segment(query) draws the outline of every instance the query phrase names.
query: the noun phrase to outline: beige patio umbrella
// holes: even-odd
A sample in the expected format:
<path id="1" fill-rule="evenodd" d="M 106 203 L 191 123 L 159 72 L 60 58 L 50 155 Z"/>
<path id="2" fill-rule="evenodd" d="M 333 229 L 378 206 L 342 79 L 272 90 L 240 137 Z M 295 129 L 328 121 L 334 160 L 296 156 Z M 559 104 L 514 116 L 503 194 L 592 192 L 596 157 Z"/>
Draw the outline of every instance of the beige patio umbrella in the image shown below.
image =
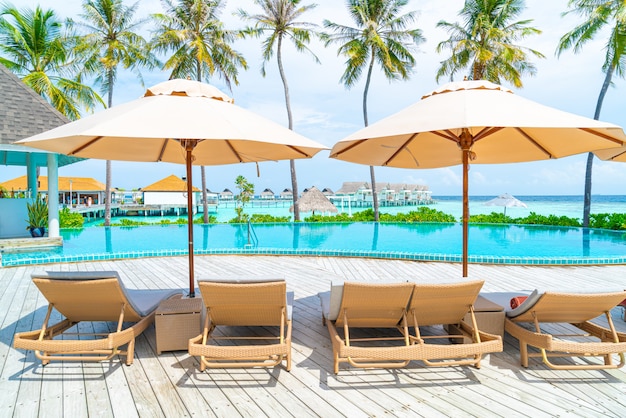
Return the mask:
<path id="1" fill-rule="evenodd" d="M 18 144 L 72 156 L 88 158 L 146 162 L 167 162 L 185 164 L 187 169 L 189 254 L 189 274 L 190 296 L 194 296 L 192 189 L 192 165 L 214 165 L 310 158 L 326 147 L 256 114 L 234 105 L 232 99 L 213 86 L 195 81 L 178 79 L 168 81 L 147 89 L 143 97 L 20 141 Z"/>
<path id="2" fill-rule="evenodd" d="M 509 207 L 525 207 L 526 209 L 527 205 L 518 199 L 508 193 L 504 193 L 484 203 L 485 206 L 500 206 L 504 207 L 504 215 L 506 215 L 506 208 Z"/>
<path id="3" fill-rule="evenodd" d="M 298 200 L 299 209 L 302 212 L 322 212 L 338 213 L 338 209 L 317 187 L 313 186 L 305 192 L 302 195 Z M 293 204 L 288 211 L 293 212 Z"/>
<path id="4" fill-rule="evenodd" d="M 468 173 L 470 161 L 475 164 L 510 163 L 558 158 L 585 152 L 624 145 L 626 137 L 621 127 L 554 109 L 523 98 L 514 94 L 508 89 L 483 80 L 449 83 L 426 95 L 419 101 L 395 114 L 352 134 L 335 144 L 329 157 L 362 164 L 406 168 L 434 168 L 463 164 L 463 276 L 467 277 L 468 231 L 469 208 L 468 195 Z"/>

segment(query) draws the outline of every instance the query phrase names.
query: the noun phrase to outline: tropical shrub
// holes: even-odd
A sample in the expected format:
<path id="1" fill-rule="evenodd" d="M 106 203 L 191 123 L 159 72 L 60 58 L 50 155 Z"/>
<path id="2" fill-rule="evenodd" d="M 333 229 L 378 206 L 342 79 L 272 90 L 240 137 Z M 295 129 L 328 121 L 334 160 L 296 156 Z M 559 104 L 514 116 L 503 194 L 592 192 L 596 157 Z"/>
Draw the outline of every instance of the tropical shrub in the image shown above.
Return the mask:
<path id="1" fill-rule="evenodd" d="M 60 228 L 83 228 L 84 224 L 84 217 L 79 213 L 72 212 L 66 207 L 59 211 L 59 220 Z"/>
<path id="2" fill-rule="evenodd" d="M 268 214 L 253 214 L 250 218 L 250 223 L 290 223 L 290 216 L 275 216 Z"/>
<path id="3" fill-rule="evenodd" d="M 589 226 L 592 228 L 605 229 L 618 230 L 622 230 L 626 229 L 626 214 L 622 213 L 613 213 L 611 214 L 605 213 L 603 214 L 590 214 L 590 222 Z"/>
<path id="4" fill-rule="evenodd" d="M 418 222 L 429 222 L 452 223 L 456 222 L 454 216 L 445 213 L 434 209 L 423 206 L 407 213 L 398 213 L 394 215 L 386 214 L 381 214 L 380 220 L 386 222 L 405 222 L 409 223 Z"/>
<path id="5" fill-rule="evenodd" d="M 469 222 L 472 223 L 484 223 L 501 224 L 505 224 L 520 223 L 516 221 L 518 220 L 507 216 L 503 213 L 491 212 L 493 213 L 487 214 L 470 215 Z"/>
<path id="6" fill-rule="evenodd" d="M 570 218 L 565 216 L 561 216 L 549 215 L 550 216 L 539 215 L 533 212 L 531 212 L 529 216 L 525 218 L 514 219 L 512 223 L 522 224 L 545 225 L 558 226 L 577 227 L 581 227 L 581 222 L 576 218 Z"/>
<path id="7" fill-rule="evenodd" d="M 213 215 L 209 215 L 208 218 L 208 223 L 211 224 L 217 223 L 217 218 Z M 204 224 L 204 221 L 203 216 L 198 216 L 200 217 L 195 218 L 193 222 L 195 224 Z M 179 219 L 172 223 L 177 224 L 187 224 L 187 220 L 185 219 Z"/>

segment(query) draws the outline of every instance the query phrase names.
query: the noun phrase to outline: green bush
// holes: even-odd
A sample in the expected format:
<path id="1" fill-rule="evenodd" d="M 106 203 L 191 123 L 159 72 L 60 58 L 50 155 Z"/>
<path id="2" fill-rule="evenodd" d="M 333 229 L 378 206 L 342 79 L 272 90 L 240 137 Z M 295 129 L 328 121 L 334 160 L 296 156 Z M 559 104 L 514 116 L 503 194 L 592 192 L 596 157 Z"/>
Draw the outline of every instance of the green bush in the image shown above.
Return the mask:
<path id="1" fill-rule="evenodd" d="M 356 222 L 353 218 L 344 213 L 333 215 L 323 215 L 313 214 L 309 216 L 304 218 L 305 222 L 317 223 L 318 222 L 335 223 Z M 373 214 L 372 219 L 373 221 Z"/>
<path id="2" fill-rule="evenodd" d="M 576 227 L 580 227 L 581 225 L 580 221 L 576 218 L 571 218 L 564 216 L 560 216 L 560 217 L 553 215 L 546 216 L 537 214 L 532 211 L 529 216 L 525 218 L 514 219 L 513 223 L 521 224 L 544 225 L 557 226 Z"/>
<path id="3" fill-rule="evenodd" d="M 386 222 L 390 223 L 397 222 L 403 223 L 422 222 L 431 222 L 452 223 L 457 222 L 453 216 L 437 210 L 425 207 L 419 207 L 418 209 L 405 213 L 390 214 L 386 213 L 379 213 L 379 221 Z M 350 216 L 344 213 L 330 216 L 315 215 L 305 218 L 306 222 L 374 222 L 374 213 L 373 209 L 366 209 L 366 210 L 355 212 Z"/>
<path id="4" fill-rule="evenodd" d="M 127 219 L 121 219 L 120 221 L 115 223 L 111 223 L 111 226 L 132 227 L 130 226 L 142 226 L 151 225 L 151 223 L 147 222 L 133 220 Z"/>
<path id="5" fill-rule="evenodd" d="M 287 223 L 291 220 L 289 216 L 275 216 L 267 214 L 252 214 L 250 221 L 252 223 Z"/>
<path id="6" fill-rule="evenodd" d="M 453 216 L 431 208 L 425 207 L 420 207 L 415 210 L 407 213 L 398 213 L 394 215 L 386 214 L 380 214 L 380 221 L 385 222 L 404 222 L 408 223 L 419 222 L 452 223 L 457 222 Z"/>
<path id="7" fill-rule="evenodd" d="M 470 215 L 469 222 L 472 223 L 482 223 L 503 224 L 508 224 L 515 223 L 516 220 L 508 216 L 507 216 L 502 213 L 493 212 L 489 214 Z"/>
<path id="8" fill-rule="evenodd" d="M 59 220 L 60 228 L 83 228 L 84 224 L 84 217 L 79 213 L 72 212 L 66 207 L 59 211 Z"/>
<path id="9" fill-rule="evenodd" d="M 204 222 L 203 215 L 200 216 L 194 219 L 193 223 L 196 224 L 204 224 Z M 208 218 L 208 222 L 209 224 L 213 224 L 217 223 L 217 218 L 213 215 L 209 215 Z M 183 224 L 187 224 L 187 220 L 185 218 L 181 223 L 181 219 L 179 219 L 174 223 Z"/>
<path id="10" fill-rule="evenodd" d="M 251 216 L 242 212 L 238 211 L 236 207 L 236 211 L 238 212 L 239 212 L 237 217 L 230 219 L 227 223 L 233 224 L 246 223 L 247 223 Z"/>
<path id="11" fill-rule="evenodd" d="M 622 213 L 613 213 L 611 214 L 605 213 L 603 214 L 590 214 L 590 219 L 589 226 L 592 228 L 605 229 L 618 230 L 622 230 L 626 229 L 626 214 Z"/>

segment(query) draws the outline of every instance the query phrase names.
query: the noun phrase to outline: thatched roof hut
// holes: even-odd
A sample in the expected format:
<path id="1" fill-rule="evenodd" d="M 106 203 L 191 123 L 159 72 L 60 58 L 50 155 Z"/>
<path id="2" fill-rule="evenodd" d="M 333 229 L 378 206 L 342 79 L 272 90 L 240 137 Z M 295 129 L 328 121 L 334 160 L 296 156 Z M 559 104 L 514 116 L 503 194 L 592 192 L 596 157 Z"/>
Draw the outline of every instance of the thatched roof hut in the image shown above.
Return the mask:
<path id="1" fill-rule="evenodd" d="M 336 213 L 339 211 L 336 207 L 320 190 L 313 186 L 305 192 L 302 195 L 298 200 L 298 203 L 300 212 L 319 212 Z M 290 212 L 293 212 L 293 206 L 290 207 Z"/>

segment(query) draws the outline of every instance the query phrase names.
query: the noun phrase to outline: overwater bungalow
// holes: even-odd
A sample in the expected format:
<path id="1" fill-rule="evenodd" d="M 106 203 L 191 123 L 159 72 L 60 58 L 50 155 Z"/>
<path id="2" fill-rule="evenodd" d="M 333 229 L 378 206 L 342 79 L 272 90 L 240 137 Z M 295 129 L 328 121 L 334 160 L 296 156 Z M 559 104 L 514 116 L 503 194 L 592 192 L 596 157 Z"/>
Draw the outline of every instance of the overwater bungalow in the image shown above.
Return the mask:
<path id="1" fill-rule="evenodd" d="M 276 197 L 274 193 L 271 189 L 267 188 L 263 190 L 260 195 L 260 199 L 267 200 L 272 200 Z"/>
<path id="2" fill-rule="evenodd" d="M 398 183 L 381 183 L 376 184 L 377 193 L 380 206 L 404 206 L 428 204 L 434 203 L 432 199 L 430 191 L 426 185 Z M 371 207 L 373 203 L 372 189 L 370 183 L 366 182 L 344 182 L 341 188 L 329 197 L 333 202 L 342 207 L 348 206 L 355 207 Z"/>
<path id="3" fill-rule="evenodd" d="M 225 188 L 219 195 L 219 200 L 230 201 L 234 200 L 234 195 L 232 191 L 227 188 Z"/>
<path id="4" fill-rule="evenodd" d="M 293 198 L 293 192 L 291 189 L 287 188 L 286 188 L 280 193 L 279 198 L 283 200 L 292 200 Z"/>

